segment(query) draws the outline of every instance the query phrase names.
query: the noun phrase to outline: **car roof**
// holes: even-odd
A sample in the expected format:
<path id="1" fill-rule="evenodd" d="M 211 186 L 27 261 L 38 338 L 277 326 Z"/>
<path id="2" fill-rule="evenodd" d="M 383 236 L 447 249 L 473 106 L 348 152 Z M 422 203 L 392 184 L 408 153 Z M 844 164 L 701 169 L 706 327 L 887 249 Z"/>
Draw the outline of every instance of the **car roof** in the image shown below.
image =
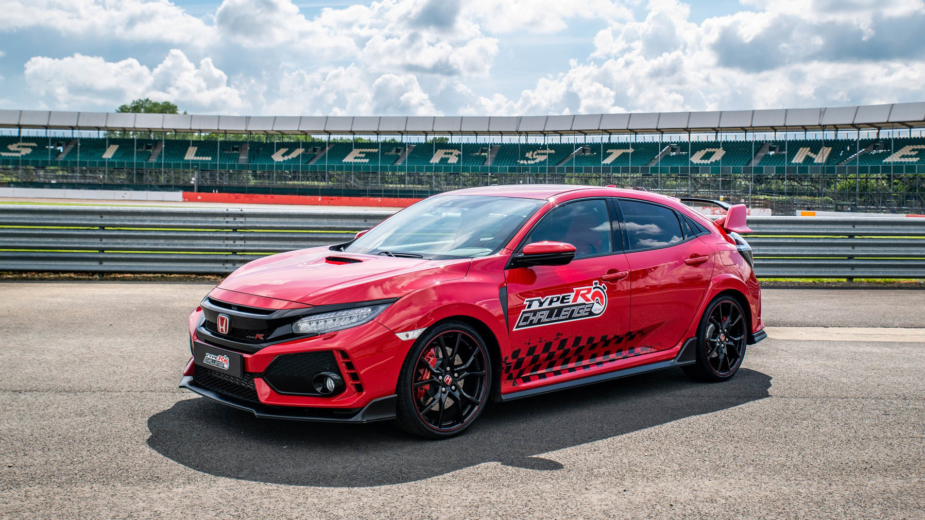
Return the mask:
<path id="1" fill-rule="evenodd" d="M 552 200 L 556 203 L 585 196 L 608 196 L 634 198 L 665 203 L 669 201 L 678 202 L 677 199 L 654 193 L 631 189 L 623 189 L 612 187 L 544 184 L 531 184 L 529 185 L 504 185 L 469 188 L 444 193 L 444 195 L 465 195 L 490 196 Z"/>

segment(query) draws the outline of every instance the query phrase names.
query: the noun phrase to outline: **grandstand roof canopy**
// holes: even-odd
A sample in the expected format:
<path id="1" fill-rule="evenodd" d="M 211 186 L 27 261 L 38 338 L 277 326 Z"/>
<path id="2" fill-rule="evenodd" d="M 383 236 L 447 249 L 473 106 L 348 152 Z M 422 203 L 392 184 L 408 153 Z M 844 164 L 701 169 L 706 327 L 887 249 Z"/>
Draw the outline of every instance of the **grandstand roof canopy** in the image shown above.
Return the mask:
<path id="1" fill-rule="evenodd" d="M 105 130 L 248 133 L 253 134 L 407 134 L 468 135 L 481 134 L 607 134 L 818 130 L 895 128 L 900 127 L 925 127 L 925 102 L 843 107 L 726 111 L 604 114 L 507 117 L 469 116 L 407 117 L 279 116 L 275 117 L 253 116 L 180 115 L 8 110 L 0 110 L 0 128 L 95 131 Z"/>

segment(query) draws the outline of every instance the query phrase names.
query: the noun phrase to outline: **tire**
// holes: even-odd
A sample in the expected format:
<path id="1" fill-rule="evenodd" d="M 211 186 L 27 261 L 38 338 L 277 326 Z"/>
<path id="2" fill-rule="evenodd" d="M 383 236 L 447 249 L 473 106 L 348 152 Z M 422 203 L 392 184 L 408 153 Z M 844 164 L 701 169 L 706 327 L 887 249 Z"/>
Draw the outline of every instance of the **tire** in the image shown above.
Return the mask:
<path id="1" fill-rule="evenodd" d="M 683 367 L 686 373 L 700 380 L 712 382 L 726 381 L 734 377 L 741 365 L 746 353 L 749 324 L 746 315 L 738 301 L 732 296 L 724 295 L 716 298 L 708 305 L 701 318 L 698 330 L 695 363 Z"/>
<path id="2" fill-rule="evenodd" d="M 444 439 L 458 435 L 469 428 L 481 414 L 487 404 L 491 387 L 492 368 L 489 352 L 485 341 L 475 329 L 465 323 L 457 321 L 448 321 L 439 324 L 424 333 L 415 343 L 404 362 L 398 383 L 397 421 L 400 427 L 409 433 L 428 439 Z"/>

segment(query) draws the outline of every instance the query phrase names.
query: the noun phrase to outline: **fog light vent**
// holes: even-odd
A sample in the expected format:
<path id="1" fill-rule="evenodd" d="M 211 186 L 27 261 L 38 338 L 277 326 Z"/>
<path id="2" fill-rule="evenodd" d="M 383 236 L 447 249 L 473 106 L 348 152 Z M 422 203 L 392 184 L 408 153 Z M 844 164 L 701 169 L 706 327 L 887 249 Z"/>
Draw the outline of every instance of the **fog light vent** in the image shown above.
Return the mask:
<path id="1" fill-rule="evenodd" d="M 275 392 L 286 395 L 327 396 L 333 396 L 342 393 L 346 387 L 334 353 L 330 351 L 278 355 L 263 373 L 263 379 Z M 329 390 L 330 386 L 325 377 L 332 379 L 333 389 Z"/>
<path id="2" fill-rule="evenodd" d="M 345 386 L 343 380 L 339 375 L 331 373 L 322 373 L 317 375 L 313 379 L 313 386 L 318 393 L 324 396 L 334 395 L 342 392 Z"/>

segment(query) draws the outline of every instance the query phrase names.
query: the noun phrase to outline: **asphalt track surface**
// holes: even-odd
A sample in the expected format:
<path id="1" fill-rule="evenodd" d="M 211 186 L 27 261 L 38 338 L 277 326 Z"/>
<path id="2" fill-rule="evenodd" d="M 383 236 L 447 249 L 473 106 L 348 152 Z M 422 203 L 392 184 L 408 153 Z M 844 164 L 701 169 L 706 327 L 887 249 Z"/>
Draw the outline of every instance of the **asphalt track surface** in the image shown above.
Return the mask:
<path id="1" fill-rule="evenodd" d="M 843 328 L 827 332 L 817 327 L 924 327 L 925 291 L 843 291 L 765 290 L 765 316 L 769 326 L 812 331 L 794 340 L 770 339 L 749 349 L 742 371 L 731 382 L 716 385 L 690 381 L 679 371 L 667 371 L 490 407 L 470 433 L 449 441 L 427 442 L 408 437 L 390 424 L 342 426 L 258 420 L 175 388 L 187 357 L 185 318 L 210 286 L 189 284 L 99 283 L 5 283 L 0 292 L 0 518 L 635 518 L 642 517 L 925 518 L 925 348 L 920 331 L 891 331 L 876 342 Z"/>

